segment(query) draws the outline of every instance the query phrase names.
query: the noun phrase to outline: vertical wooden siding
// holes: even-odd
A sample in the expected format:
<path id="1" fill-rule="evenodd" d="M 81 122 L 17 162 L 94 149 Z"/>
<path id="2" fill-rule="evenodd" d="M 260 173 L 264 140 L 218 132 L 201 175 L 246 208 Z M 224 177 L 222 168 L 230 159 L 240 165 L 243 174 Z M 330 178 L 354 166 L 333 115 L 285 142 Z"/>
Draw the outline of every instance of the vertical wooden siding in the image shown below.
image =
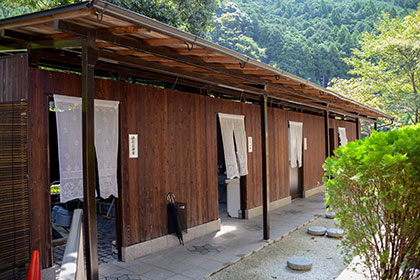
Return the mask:
<path id="1" fill-rule="evenodd" d="M 325 161 L 326 156 L 325 145 L 325 137 L 324 130 L 325 132 L 324 118 L 320 116 L 305 114 L 303 114 L 303 137 L 307 139 L 307 150 L 303 150 L 303 156 L 304 168 L 303 173 L 304 179 L 304 192 L 319 185 L 322 185 L 322 179 L 324 172 L 322 165 Z"/>
<path id="2" fill-rule="evenodd" d="M 166 194 L 174 191 L 177 201 L 187 202 L 188 222 L 189 227 L 218 219 L 217 166 L 217 112 L 245 115 L 246 134 L 253 138 L 253 152 L 248 154 L 247 199 L 247 209 L 262 205 L 261 186 L 261 163 L 260 110 L 259 106 L 175 91 L 136 85 L 115 81 L 96 79 L 96 98 L 116 100 L 120 101 L 121 198 L 122 212 L 122 246 L 127 246 L 167 234 L 166 209 Z M 32 87 L 30 95 L 32 119 L 30 133 L 33 139 L 31 155 L 34 163 L 30 165 L 30 180 L 34 195 L 34 202 L 40 205 L 41 212 L 37 211 L 34 215 L 44 215 L 34 234 L 49 232 L 50 221 L 48 205 L 49 201 L 47 163 L 43 159 L 48 158 L 48 120 L 47 116 L 48 108 L 46 93 L 80 96 L 80 76 L 32 69 L 30 73 Z M 276 200 L 289 196 L 289 178 L 287 120 L 304 122 L 304 135 L 308 140 L 308 150 L 304 152 L 304 186 L 305 190 L 315 186 L 322 176 L 321 165 L 325 158 L 323 117 L 269 108 L 270 182 L 270 200 Z M 128 134 L 138 134 L 139 148 L 139 159 L 128 159 Z M 49 249 L 50 236 L 41 238 L 37 235 L 35 242 L 41 248 Z"/>
<path id="3" fill-rule="evenodd" d="M 275 201 L 290 195 L 289 184 L 289 160 L 288 137 L 288 115 L 287 111 L 273 108 L 268 108 L 268 128 L 269 142 L 268 146 L 269 150 L 269 175 L 270 197 L 270 201 Z M 262 205 L 259 201 L 254 203 L 257 205 Z"/>
<path id="4" fill-rule="evenodd" d="M 261 204 L 260 184 L 261 174 L 260 127 L 259 106 L 206 97 L 192 94 L 141 86 L 115 81 L 96 79 L 96 98 L 116 100 L 120 100 L 121 171 L 122 245 L 126 246 L 167 234 L 166 209 L 166 194 L 171 191 L 175 193 L 177 200 L 187 202 L 189 227 L 204 223 L 218 218 L 217 171 L 217 112 L 240 114 L 246 115 L 246 130 L 248 135 L 253 137 L 254 152 L 249 154 L 249 175 L 247 179 L 249 194 L 253 199 L 248 207 L 254 207 Z M 32 218 L 38 221 L 33 227 L 34 246 L 44 252 L 50 252 L 50 234 L 49 194 L 48 162 L 44 159 L 48 158 L 48 98 L 47 93 L 74 96 L 80 96 L 80 76 L 34 69 L 30 69 L 31 86 L 30 99 L 30 159 L 30 184 L 32 195 L 31 201 L 37 206 Z M 130 133 L 139 134 L 139 159 L 128 159 L 128 137 Z M 51 258 L 48 254 L 42 259 L 47 267 Z"/>
<path id="5" fill-rule="evenodd" d="M 13 102 L 24 100 L 27 100 L 28 88 L 28 55 L 17 55 L 15 56 L 0 58 L 0 103 Z"/>
<path id="6" fill-rule="evenodd" d="M 356 123 L 354 122 L 347 121 L 335 119 L 331 119 L 329 120 L 330 128 L 334 128 L 334 147 L 338 149 L 338 127 L 345 127 L 346 129 L 346 133 L 348 141 L 355 141 L 357 138 Z"/>

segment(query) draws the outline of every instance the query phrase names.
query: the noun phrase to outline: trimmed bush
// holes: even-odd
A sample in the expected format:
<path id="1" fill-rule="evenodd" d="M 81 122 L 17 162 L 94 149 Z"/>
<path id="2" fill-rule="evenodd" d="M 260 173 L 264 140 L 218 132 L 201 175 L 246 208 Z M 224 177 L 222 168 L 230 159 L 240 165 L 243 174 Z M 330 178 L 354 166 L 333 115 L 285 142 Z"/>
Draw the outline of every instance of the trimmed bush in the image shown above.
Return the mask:
<path id="1" fill-rule="evenodd" d="M 337 221 L 345 233 L 341 246 L 346 256 L 345 261 L 349 263 L 358 254 L 368 269 L 372 279 L 413 279 L 416 268 L 420 267 L 420 125 L 415 125 L 383 133 L 373 132 L 372 136 L 364 139 L 351 142 L 335 151 L 335 156 L 328 158 L 324 166 L 325 173 L 324 180 L 327 191 L 327 203 L 335 212 Z"/>

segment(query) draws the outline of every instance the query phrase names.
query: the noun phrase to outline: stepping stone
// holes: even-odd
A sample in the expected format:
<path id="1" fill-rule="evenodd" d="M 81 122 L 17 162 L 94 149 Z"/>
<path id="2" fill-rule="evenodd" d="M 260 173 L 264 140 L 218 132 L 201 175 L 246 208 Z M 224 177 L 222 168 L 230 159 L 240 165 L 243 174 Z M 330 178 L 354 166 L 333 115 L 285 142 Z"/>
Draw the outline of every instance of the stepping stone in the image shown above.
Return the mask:
<path id="1" fill-rule="evenodd" d="M 326 233 L 327 229 L 325 227 L 319 226 L 312 226 L 308 228 L 308 234 L 318 236 L 322 236 Z"/>
<path id="2" fill-rule="evenodd" d="M 344 234 L 344 231 L 342 229 L 334 228 L 329 228 L 327 231 L 327 235 L 328 237 L 337 238 L 342 238 Z"/>
<path id="3" fill-rule="evenodd" d="M 287 262 L 287 266 L 291 269 L 301 271 L 307 271 L 311 270 L 312 266 L 312 262 L 309 258 L 293 256 L 294 257 L 289 258 Z"/>
<path id="4" fill-rule="evenodd" d="M 326 218 L 333 219 L 335 218 L 335 212 L 331 211 L 327 211 L 325 215 Z"/>

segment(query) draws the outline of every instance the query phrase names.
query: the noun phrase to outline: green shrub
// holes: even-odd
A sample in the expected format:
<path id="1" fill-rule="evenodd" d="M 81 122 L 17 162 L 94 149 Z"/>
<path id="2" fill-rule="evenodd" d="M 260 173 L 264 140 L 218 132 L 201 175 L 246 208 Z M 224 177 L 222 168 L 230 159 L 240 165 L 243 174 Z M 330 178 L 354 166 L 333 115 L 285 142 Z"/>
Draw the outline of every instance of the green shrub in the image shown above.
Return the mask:
<path id="1" fill-rule="evenodd" d="M 54 184 L 56 185 L 51 185 L 50 189 L 50 193 L 53 194 L 59 194 L 60 192 L 60 184 Z"/>
<path id="2" fill-rule="evenodd" d="M 359 255 L 368 269 L 372 279 L 412 279 L 415 270 L 410 268 L 420 266 L 420 125 L 403 128 L 385 133 L 373 132 L 372 136 L 364 139 L 349 143 L 335 151 L 335 156 L 327 159 L 324 165 L 325 174 L 324 180 L 327 191 L 327 203 L 336 213 L 336 219 L 342 229 L 346 232 L 341 245 L 346 257 L 347 264 L 354 256 Z"/>

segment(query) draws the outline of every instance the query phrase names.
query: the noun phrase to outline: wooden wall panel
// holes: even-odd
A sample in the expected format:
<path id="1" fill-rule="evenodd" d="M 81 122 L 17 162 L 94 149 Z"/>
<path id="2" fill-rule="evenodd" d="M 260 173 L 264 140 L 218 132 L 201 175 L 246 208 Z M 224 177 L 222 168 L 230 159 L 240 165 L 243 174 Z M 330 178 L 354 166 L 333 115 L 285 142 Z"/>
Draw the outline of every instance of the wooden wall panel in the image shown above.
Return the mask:
<path id="1" fill-rule="evenodd" d="M 274 108 L 268 108 L 268 124 L 269 146 L 269 173 L 270 195 L 270 201 L 274 201 L 289 196 L 289 165 L 288 134 L 288 115 L 287 111 Z"/>
<path id="2" fill-rule="evenodd" d="M 260 125 L 259 106 L 252 105 L 157 88 L 140 86 L 121 82 L 97 79 L 95 85 L 96 89 L 95 98 L 120 100 L 120 107 L 121 209 L 122 247 L 167 234 L 166 209 L 166 194 L 171 191 L 175 193 L 177 201 L 187 202 L 188 222 L 189 227 L 218 219 L 217 167 L 217 112 L 240 114 L 246 115 L 246 134 L 253 137 L 254 143 L 253 153 L 249 154 L 250 173 L 247 185 L 252 197 L 249 207 L 261 205 L 260 185 L 261 175 Z M 32 128 L 29 135 L 36 141 L 31 141 L 31 156 L 33 163 L 30 167 L 30 185 L 34 195 L 32 201 L 43 206 L 33 212 L 34 219 L 43 218 L 33 231 L 36 247 L 43 251 L 51 252 L 51 236 L 42 233 L 50 233 L 48 174 L 48 162 L 44 160 L 48 155 L 48 94 L 60 94 L 72 96 L 80 96 L 80 76 L 54 72 L 31 69 L 31 83 L 34 85 L 30 94 Z M 128 134 L 139 134 L 139 159 L 128 159 Z M 45 264 L 47 267 L 52 256 L 45 256 Z"/>
<path id="3" fill-rule="evenodd" d="M 325 161 L 326 156 L 325 149 L 325 139 L 324 130 L 325 132 L 324 118 L 320 116 L 305 114 L 303 116 L 304 120 L 303 131 L 303 137 L 307 139 L 307 150 L 303 150 L 304 164 L 304 168 L 303 172 L 304 180 L 304 192 L 319 185 L 322 185 L 322 178 L 324 173 L 322 165 Z"/>
<path id="4" fill-rule="evenodd" d="M 40 253 L 41 265 L 43 268 L 52 266 L 51 227 L 51 216 L 49 183 L 49 174 L 48 169 L 49 165 L 48 156 L 48 96 L 43 92 L 48 92 L 48 84 L 41 83 L 44 77 L 45 72 L 30 71 L 29 79 L 30 89 L 28 100 L 28 180 L 30 204 L 31 230 L 31 250 L 38 249 Z"/>
<path id="5" fill-rule="evenodd" d="M 330 128 L 334 128 L 334 144 L 335 148 L 338 148 L 338 143 L 339 145 L 338 138 L 338 127 L 345 127 L 346 129 L 346 134 L 349 142 L 350 141 L 354 141 L 358 138 L 356 138 L 357 134 L 356 127 L 356 123 L 354 122 L 341 120 L 335 119 L 331 119 L 329 120 Z"/>
<path id="6" fill-rule="evenodd" d="M 24 100 L 27 100 L 28 94 L 28 56 L 25 54 L 8 57 L 0 58 L 0 103 L 13 102 Z"/>
<path id="7" fill-rule="evenodd" d="M 253 138 L 253 152 L 248 154 L 247 197 L 247 209 L 262 205 L 261 185 L 262 167 L 260 106 L 153 87 L 148 87 L 115 81 L 97 79 L 95 84 L 96 90 L 95 98 L 120 100 L 120 187 L 122 246 L 128 246 L 146 240 L 167 234 L 166 193 L 173 192 L 176 196 L 176 200 L 187 204 L 187 219 L 189 228 L 218 218 L 217 146 L 217 112 L 245 115 L 246 135 Z M 48 178 L 47 174 L 48 164 L 44 159 L 48 157 L 48 105 L 46 93 L 80 96 L 80 76 L 39 70 L 30 69 L 31 83 L 30 102 L 32 121 L 30 131 L 33 163 L 30 167 L 30 184 L 34 197 L 33 202 L 42 206 L 33 212 L 34 217 L 44 216 L 32 235 L 36 236 L 36 247 L 50 250 L 50 237 L 42 233 L 50 233 Z M 305 190 L 313 187 L 321 177 L 320 164 L 325 159 L 323 124 L 323 118 L 291 111 L 269 108 L 268 113 L 269 122 L 270 186 L 270 200 L 276 200 L 289 196 L 288 129 L 288 120 L 304 122 L 304 137 L 308 137 L 308 151 L 304 151 Z M 138 134 L 139 159 L 128 159 L 128 134 Z M 48 258 L 44 258 L 44 265 L 48 263 Z"/>

